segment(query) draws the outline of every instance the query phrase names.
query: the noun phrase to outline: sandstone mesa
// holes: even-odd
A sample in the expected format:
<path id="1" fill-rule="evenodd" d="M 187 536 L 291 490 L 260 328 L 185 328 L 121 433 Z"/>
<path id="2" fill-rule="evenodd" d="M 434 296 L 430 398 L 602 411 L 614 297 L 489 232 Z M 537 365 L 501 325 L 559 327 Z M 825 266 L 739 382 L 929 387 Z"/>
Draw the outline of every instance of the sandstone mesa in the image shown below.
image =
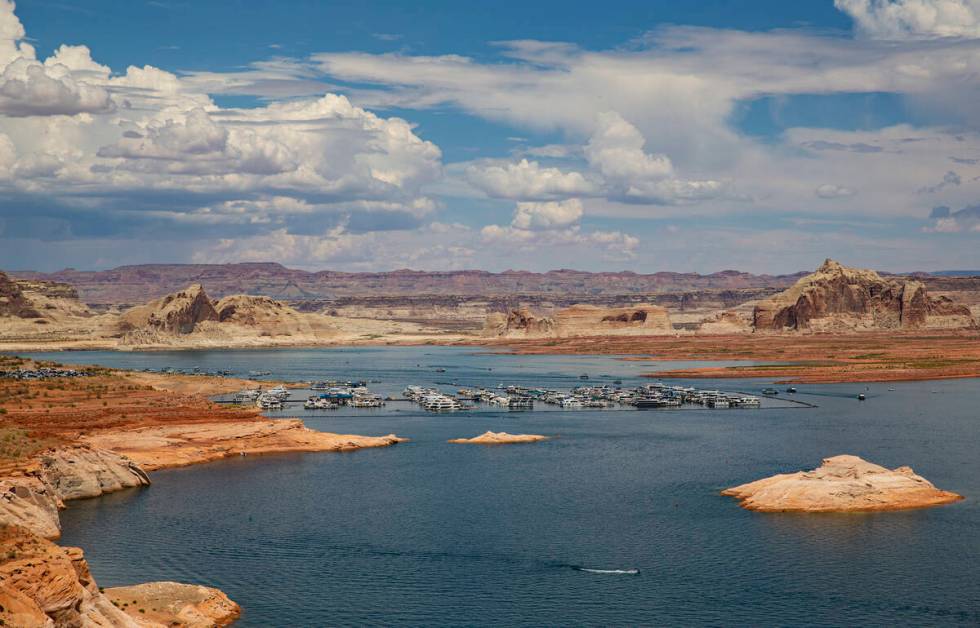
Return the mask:
<path id="1" fill-rule="evenodd" d="M 721 495 L 736 497 L 743 508 L 765 512 L 861 512 L 915 509 L 943 505 L 963 499 L 962 495 L 938 489 L 907 466 L 890 470 L 852 455 L 839 455 L 824 459 L 817 469 L 773 476 L 724 490 Z"/>

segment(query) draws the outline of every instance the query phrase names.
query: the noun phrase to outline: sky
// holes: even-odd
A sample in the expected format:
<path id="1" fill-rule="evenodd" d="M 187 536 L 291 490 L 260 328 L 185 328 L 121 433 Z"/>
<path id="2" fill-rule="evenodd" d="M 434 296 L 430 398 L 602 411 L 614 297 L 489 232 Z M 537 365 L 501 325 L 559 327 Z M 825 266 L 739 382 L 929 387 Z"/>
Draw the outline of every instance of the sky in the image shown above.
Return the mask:
<path id="1" fill-rule="evenodd" d="M 756 0 L 559 2 L 230 0 L 0 0 L 0 269 L 101 269 L 140 263 L 278 262 L 296 268 L 360 271 L 485 269 L 712 272 L 727 269 L 777 274 L 815 268 L 827 256 L 851 265 L 890 271 L 980 269 L 980 0 Z"/>

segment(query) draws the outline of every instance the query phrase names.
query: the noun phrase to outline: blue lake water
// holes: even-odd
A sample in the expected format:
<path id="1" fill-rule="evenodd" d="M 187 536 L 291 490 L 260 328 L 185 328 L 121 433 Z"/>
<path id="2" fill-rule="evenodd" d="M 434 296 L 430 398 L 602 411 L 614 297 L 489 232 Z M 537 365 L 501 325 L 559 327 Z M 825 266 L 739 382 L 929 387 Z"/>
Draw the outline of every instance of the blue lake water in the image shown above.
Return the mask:
<path id="1" fill-rule="evenodd" d="M 289 411 L 317 430 L 377 435 L 393 432 L 413 440 L 395 447 L 342 454 L 306 454 L 237 459 L 153 474 L 153 486 L 73 503 L 63 514 L 64 543 L 84 547 L 99 584 L 109 586 L 152 580 L 177 580 L 218 586 L 244 607 L 242 626 L 402 625 L 845 625 L 977 625 L 980 621 L 980 380 L 867 385 L 867 401 L 854 398 L 866 385 L 799 385 L 798 398 L 820 406 L 810 409 L 783 403 L 757 410 L 488 411 L 434 416 L 403 402 L 379 410 Z M 417 347 L 315 350 L 48 354 L 54 360 L 136 368 L 170 366 L 272 371 L 275 377 L 300 381 L 329 378 L 382 380 L 370 387 L 387 395 L 410 383 L 476 385 L 512 383 L 558 388 L 576 386 L 580 373 L 636 385 L 642 372 L 678 365 L 629 362 L 606 357 L 491 355 L 458 348 Z M 967 495 L 965 502 L 929 510 L 855 515 L 764 514 L 744 511 L 720 489 L 773 474 L 817 466 L 823 457 L 848 452 L 889 467 L 907 464 L 940 487 Z M 491 448 L 446 444 L 446 439 L 478 435 L 487 429 L 557 435 L 551 442 Z M 696 381 L 698 386 L 756 392 L 770 381 Z M 640 570 L 635 575 L 580 570 Z"/>

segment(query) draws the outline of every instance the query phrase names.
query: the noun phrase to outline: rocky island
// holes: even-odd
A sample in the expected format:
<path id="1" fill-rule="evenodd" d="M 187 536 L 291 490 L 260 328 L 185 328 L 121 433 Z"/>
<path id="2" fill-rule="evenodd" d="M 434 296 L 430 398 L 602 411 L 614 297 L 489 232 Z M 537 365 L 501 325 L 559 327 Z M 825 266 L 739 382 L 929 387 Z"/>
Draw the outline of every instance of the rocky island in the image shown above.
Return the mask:
<path id="1" fill-rule="evenodd" d="M 449 440 L 448 443 L 461 444 L 474 444 L 491 445 L 538 442 L 550 439 L 546 436 L 531 434 L 511 434 L 504 432 L 498 432 L 488 431 L 483 434 L 469 439 L 463 438 Z"/>
<path id="2" fill-rule="evenodd" d="M 816 470 L 777 475 L 724 490 L 721 495 L 735 497 L 745 509 L 766 512 L 863 512 L 913 509 L 937 506 L 961 500 L 962 496 L 952 492 L 941 490 L 906 466 L 890 470 L 852 455 L 838 455 L 823 460 L 821 466 Z"/>

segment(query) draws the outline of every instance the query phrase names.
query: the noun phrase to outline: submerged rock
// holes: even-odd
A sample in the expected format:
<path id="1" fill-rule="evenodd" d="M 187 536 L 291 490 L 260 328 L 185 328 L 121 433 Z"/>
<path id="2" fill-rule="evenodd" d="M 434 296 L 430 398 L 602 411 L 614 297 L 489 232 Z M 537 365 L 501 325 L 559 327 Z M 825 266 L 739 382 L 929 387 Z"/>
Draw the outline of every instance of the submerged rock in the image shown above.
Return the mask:
<path id="1" fill-rule="evenodd" d="M 890 470 L 852 455 L 838 455 L 823 460 L 821 466 L 816 470 L 777 475 L 724 490 L 721 494 L 738 498 L 742 507 L 751 510 L 770 512 L 794 511 L 805 512 L 848 512 L 914 509 L 943 505 L 963 499 L 961 495 L 939 489 L 906 466 Z"/>

